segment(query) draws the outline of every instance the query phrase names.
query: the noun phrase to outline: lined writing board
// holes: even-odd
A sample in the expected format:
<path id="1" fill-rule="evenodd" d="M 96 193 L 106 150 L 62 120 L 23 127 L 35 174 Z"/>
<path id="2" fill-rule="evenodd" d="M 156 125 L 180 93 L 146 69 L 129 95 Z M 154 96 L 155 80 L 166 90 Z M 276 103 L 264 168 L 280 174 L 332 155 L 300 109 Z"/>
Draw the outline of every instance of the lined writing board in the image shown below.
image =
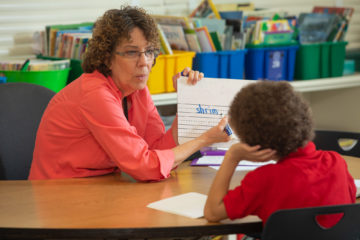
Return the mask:
<path id="1" fill-rule="evenodd" d="M 195 85 L 190 85 L 186 84 L 187 78 L 182 76 L 178 81 L 178 91 L 177 95 L 178 109 L 178 139 L 180 144 L 186 142 L 199 136 L 205 131 L 218 124 L 218 123 L 222 117 L 228 114 L 229 107 L 236 93 L 239 92 L 242 87 L 250 83 L 256 82 L 252 80 L 216 79 L 218 78 L 204 78 Z M 229 142 L 215 144 L 211 147 L 223 148 L 227 148 L 239 139 L 235 139 Z"/>

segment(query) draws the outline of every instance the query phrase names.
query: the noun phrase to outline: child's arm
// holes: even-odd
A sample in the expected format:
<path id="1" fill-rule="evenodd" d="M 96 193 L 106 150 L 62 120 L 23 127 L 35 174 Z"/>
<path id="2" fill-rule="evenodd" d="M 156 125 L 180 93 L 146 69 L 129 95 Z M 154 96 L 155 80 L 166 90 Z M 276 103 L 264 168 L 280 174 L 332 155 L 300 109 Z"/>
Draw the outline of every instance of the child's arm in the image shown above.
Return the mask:
<path id="1" fill-rule="evenodd" d="M 241 160 L 249 160 L 256 159 L 262 161 L 270 160 L 276 152 L 270 149 L 259 150 L 261 146 L 256 146 L 250 147 L 249 145 L 242 143 L 238 143 L 233 145 L 232 145 L 225 155 L 224 160 L 211 186 L 205 206 L 204 210 L 204 214 L 205 218 L 209 221 L 219 221 L 228 217 L 223 200 L 224 196 L 226 195 L 229 188 L 230 181 L 234 172 L 236 167 Z"/>

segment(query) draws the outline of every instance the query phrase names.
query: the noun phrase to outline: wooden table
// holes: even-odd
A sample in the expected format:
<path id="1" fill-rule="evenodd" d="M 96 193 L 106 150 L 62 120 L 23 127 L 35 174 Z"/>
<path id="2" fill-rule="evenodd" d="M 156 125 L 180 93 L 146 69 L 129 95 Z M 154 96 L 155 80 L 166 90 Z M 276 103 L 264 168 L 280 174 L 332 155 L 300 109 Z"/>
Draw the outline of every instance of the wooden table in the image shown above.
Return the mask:
<path id="1" fill-rule="evenodd" d="M 32 181 L 0 181 L 0 238 L 66 238 L 139 238 L 200 236 L 217 234 L 248 233 L 261 231 L 262 224 L 258 217 L 251 216 L 235 221 L 226 220 L 219 223 L 208 223 L 204 218 L 193 219 L 152 209 L 145 207 L 150 203 L 165 198 L 188 192 L 196 192 L 207 194 L 216 171 L 207 167 L 190 167 L 185 163 L 172 173 L 170 178 L 159 182 L 147 183 L 139 183 L 134 181 L 126 175 L 114 174 L 105 176 L 88 178 Z M 356 178 L 360 178 L 360 158 L 346 157 L 351 174 Z M 231 187 L 237 186 L 246 172 L 237 172 L 231 182 Z"/>
<path id="2" fill-rule="evenodd" d="M 216 171 L 207 167 L 188 167 L 189 163 L 184 163 L 177 170 L 172 172 L 170 178 L 159 182 L 145 183 L 136 182 L 126 175 L 114 174 L 98 177 L 75 179 L 25 181 L 0 181 L 0 236 L 15 237 L 22 239 L 26 237 L 51 238 L 71 237 L 76 238 L 127 238 L 174 237 L 199 236 L 217 234 L 224 234 L 261 231 L 262 225 L 258 217 L 251 216 L 237 221 L 226 220 L 221 223 L 209 223 L 204 218 L 198 219 L 193 219 L 152 209 L 145 207 L 150 203 L 161 199 L 188 192 L 196 192 L 207 194 Z M 232 182 L 233 187 L 239 184 L 244 172 L 236 174 Z"/>

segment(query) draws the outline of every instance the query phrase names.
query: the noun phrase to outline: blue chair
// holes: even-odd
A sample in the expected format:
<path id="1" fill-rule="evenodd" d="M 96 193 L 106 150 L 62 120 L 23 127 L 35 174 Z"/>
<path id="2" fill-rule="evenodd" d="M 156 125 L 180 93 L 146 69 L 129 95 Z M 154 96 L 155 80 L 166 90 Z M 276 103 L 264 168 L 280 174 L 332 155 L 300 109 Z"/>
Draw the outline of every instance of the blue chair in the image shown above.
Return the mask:
<path id="1" fill-rule="evenodd" d="M 360 239 L 360 204 L 346 204 L 344 205 L 337 205 L 317 207 L 279 210 L 273 213 L 269 218 L 265 225 L 262 235 L 261 240 L 302 240 L 306 239 L 327 240 L 356 240 Z M 328 229 L 321 226 L 316 220 L 316 215 L 329 214 L 334 214 L 337 213 L 343 213 L 343 215 L 339 222 L 334 226 Z"/>
<path id="2" fill-rule="evenodd" d="M 8 83 L 0 84 L 0 180 L 22 180 L 27 179 L 31 164 L 36 134 L 42 115 L 49 101 L 56 93 L 42 86 L 28 83 L 17 82 L 15 83 Z"/>

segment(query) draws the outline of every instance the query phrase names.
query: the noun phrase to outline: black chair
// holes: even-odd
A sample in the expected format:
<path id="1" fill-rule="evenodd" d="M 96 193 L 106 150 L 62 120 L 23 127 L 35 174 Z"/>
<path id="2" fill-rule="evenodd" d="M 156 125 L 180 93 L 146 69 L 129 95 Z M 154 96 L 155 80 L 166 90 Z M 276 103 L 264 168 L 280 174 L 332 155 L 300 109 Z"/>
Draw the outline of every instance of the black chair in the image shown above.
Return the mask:
<path id="1" fill-rule="evenodd" d="M 274 212 L 267 221 L 264 228 L 261 240 L 302 240 L 306 239 L 327 240 L 360 240 L 360 204 L 346 204 L 344 205 L 338 205 L 318 207 L 281 210 Z M 336 213 L 344 213 L 344 214 L 338 223 L 334 226 L 330 228 L 323 228 L 316 220 L 316 216 L 324 214 L 333 214 Z"/>
<path id="2" fill-rule="evenodd" d="M 321 130 L 317 130 L 316 129 L 315 134 L 314 142 L 317 148 L 318 149 L 325 150 L 329 150 L 338 152 L 339 154 L 351 156 L 360 157 L 360 133 L 347 132 L 335 131 Z M 343 147 L 339 145 L 339 140 L 341 139 L 348 139 L 352 140 L 352 146 L 348 147 Z"/>
<path id="3" fill-rule="evenodd" d="M 0 180 L 22 180 L 27 179 L 31 164 L 36 134 L 42 115 L 49 101 L 56 93 L 42 86 L 33 84 L 16 82 L 17 83 L 8 83 L 0 84 Z"/>

